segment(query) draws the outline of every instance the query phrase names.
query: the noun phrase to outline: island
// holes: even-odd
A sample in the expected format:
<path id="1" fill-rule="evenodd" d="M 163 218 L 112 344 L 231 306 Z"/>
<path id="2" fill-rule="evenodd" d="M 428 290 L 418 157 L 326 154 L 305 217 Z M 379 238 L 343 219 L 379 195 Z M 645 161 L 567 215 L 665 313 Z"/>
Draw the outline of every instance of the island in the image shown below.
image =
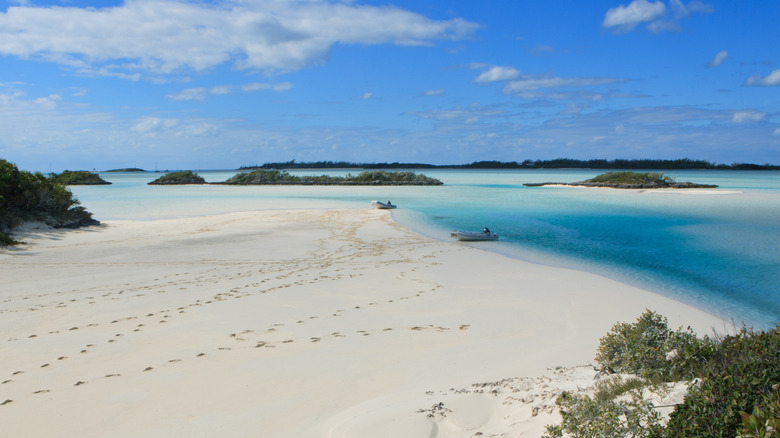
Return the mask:
<path id="1" fill-rule="evenodd" d="M 663 176 L 663 173 L 641 173 L 626 171 L 624 172 L 608 172 L 587 180 L 573 183 L 548 182 L 540 183 L 525 183 L 524 186 L 531 187 L 537 187 L 554 185 L 565 186 L 598 187 L 626 189 L 677 189 L 710 188 L 717 188 L 717 185 L 705 184 L 700 184 L 689 182 L 677 182 L 672 178 L 667 176 Z"/>
<path id="2" fill-rule="evenodd" d="M 179 171 L 168 173 L 147 184 L 149 185 L 183 185 L 206 184 L 205 179 L 193 172 L 188 170 L 189 171 Z"/>
<path id="3" fill-rule="evenodd" d="M 144 169 L 136 168 L 121 168 L 119 169 L 114 169 L 104 171 L 106 172 L 113 172 L 117 173 L 122 172 L 145 172 L 145 170 Z"/>
<path id="4" fill-rule="evenodd" d="M 65 185 L 110 185 L 112 183 L 105 180 L 95 173 L 87 171 L 74 171 L 66 170 L 59 174 L 53 174 L 49 177 L 54 182 Z"/>
<path id="5" fill-rule="evenodd" d="M 365 171 L 355 176 L 349 174 L 344 177 L 323 175 L 317 176 L 294 176 L 284 171 L 259 169 L 250 172 L 240 173 L 219 184 L 232 185 L 413 185 L 418 186 L 443 184 L 440 180 L 410 171 L 389 172 L 385 171 Z"/>

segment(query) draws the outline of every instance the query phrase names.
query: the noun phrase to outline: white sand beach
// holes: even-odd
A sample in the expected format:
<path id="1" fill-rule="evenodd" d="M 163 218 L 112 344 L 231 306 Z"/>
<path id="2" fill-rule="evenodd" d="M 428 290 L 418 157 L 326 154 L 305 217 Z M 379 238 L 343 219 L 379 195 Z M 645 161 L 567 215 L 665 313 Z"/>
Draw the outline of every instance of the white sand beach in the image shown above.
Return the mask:
<path id="1" fill-rule="evenodd" d="M 483 243 L 468 244 L 438 241 L 419 235 L 395 223 L 387 211 L 354 209 L 267 211 L 156 221 L 114 221 L 79 230 L 33 230 L 19 237 L 29 245 L 0 252 L 0 421 L 3 437 L 275 437 L 404 437 L 539 436 L 555 418 L 552 408 L 558 390 L 587 384 L 595 374 L 590 364 L 600 337 L 617 321 L 632 321 L 648 307 L 668 317 L 672 326 L 691 326 L 702 335 L 724 327 L 723 320 L 684 304 L 597 275 L 527 263 L 482 250 Z"/>

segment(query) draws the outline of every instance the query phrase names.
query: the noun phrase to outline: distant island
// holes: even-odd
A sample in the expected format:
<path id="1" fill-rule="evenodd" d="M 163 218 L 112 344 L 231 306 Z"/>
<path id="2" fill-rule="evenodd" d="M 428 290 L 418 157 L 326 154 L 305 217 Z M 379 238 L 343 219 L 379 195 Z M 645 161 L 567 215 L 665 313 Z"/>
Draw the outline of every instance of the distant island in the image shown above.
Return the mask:
<path id="1" fill-rule="evenodd" d="M 53 181 L 65 185 L 110 185 L 112 183 L 105 180 L 95 173 L 87 171 L 72 171 L 66 170 L 59 174 L 52 174 L 49 178 Z"/>
<path id="2" fill-rule="evenodd" d="M 147 172 L 143 169 L 137 168 L 121 168 L 123 169 L 117 169 L 107 170 L 104 172 Z"/>
<path id="3" fill-rule="evenodd" d="M 617 159 L 613 160 L 599 159 L 581 160 L 560 158 L 551 160 L 526 160 L 521 162 L 515 161 L 504 162 L 500 161 L 476 161 L 469 164 L 443 165 L 436 165 L 421 163 L 359 163 L 339 161 L 298 162 L 294 160 L 283 162 L 271 162 L 260 165 L 244 166 L 238 170 L 269 169 L 279 170 L 286 169 L 329 169 L 338 168 L 349 169 L 353 168 L 364 169 L 421 169 L 432 168 L 455 169 L 566 169 L 570 168 L 583 169 L 640 170 L 691 170 L 695 169 L 706 170 L 780 170 L 780 165 L 765 164 L 761 165 L 747 163 L 717 164 L 702 160 L 694 160 L 686 158 L 676 160 L 628 159 Z"/>
<path id="4" fill-rule="evenodd" d="M 194 171 L 178 171 L 169 173 L 162 176 L 153 181 L 149 182 L 148 185 L 178 185 L 201 184 L 206 184 L 205 179 L 193 172 Z"/>
<path id="5" fill-rule="evenodd" d="M 523 186 L 534 187 L 553 185 L 612 188 L 625 189 L 653 189 L 668 188 L 679 189 L 702 188 L 717 188 L 717 185 L 701 184 L 689 182 L 677 182 L 672 178 L 663 175 L 663 173 L 641 173 L 627 171 L 623 172 L 608 172 L 587 180 L 573 183 L 558 183 L 554 182 L 538 183 L 527 183 Z"/>
<path id="6" fill-rule="evenodd" d="M 410 171 L 398 172 L 376 171 L 365 171 L 355 176 L 349 174 L 345 177 L 323 175 L 319 176 L 294 176 L 284 171 L 259 169 L 250 172 L 240 173 L 219 184 L 232 185 L 414 185 L 418 186 L 425 185 L 443 185 L 440 180 Z"/>

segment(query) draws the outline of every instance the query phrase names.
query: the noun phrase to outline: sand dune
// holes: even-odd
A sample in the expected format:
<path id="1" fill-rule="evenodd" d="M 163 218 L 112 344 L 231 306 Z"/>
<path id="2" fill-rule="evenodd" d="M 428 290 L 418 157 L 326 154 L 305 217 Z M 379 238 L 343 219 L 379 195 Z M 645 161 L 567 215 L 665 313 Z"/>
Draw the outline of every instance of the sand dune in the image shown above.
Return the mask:
<path id="1" fill-rule="evenodd" d="M 618 320 L 633 320 L 647 307 L 665 314 L 673 325 L 689 325 L 704 333 L 724 322 L 697 309 L 596 275 L 530 264 L 481 250 L 479 246 L 429 240 L 394 223 L 386 211 L 364 210 L 268 211 L 159 221 L 115 222 L 77 231 L 31 230 L 23 237 L 28 246 L 0 252 L 0 417 L 5 435 L 17 437 L 213 437 L 469 437 L 477 433 L 537 436 L 552 419 L 555 392 L 590 381 L 595 373 L 589 366 L 599 338 Z"/>

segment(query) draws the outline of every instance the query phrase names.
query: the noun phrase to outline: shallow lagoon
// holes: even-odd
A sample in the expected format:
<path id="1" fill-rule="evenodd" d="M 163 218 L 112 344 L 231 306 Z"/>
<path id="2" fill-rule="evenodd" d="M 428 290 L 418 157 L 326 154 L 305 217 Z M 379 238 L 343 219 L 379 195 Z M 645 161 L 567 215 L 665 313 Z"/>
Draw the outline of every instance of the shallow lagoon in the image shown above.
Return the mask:
<path id="1" fill-rule="evenodd" d="M 678 180 L 720 185 L 719 189 L 690 191 L 646 191 L 552 187 L 523 187 L 526 182 L 570 182 L 583 180 L 604 172 L 597 170 L 457 170 L 427 169 L 420 172 L 444 181 L 444 186 L 402 187 L 302 186 L 147 186 L 159 173 L 101 173 L 111 186 L 75 186 L 71 189 L 98 220 L 145 220 L 263 209 L 367 208 L 371 199 L 390 200 L 401 207 L 392 213 L 396 220 L 422 234 L 447 240 L 451 229 L 481 230 L 485 225 L 502 237 L 498 242 L 467 243 L 527 261 L 595 272 L 691 303 L 726 318 L 767 329 L 780 319 L 780 171 L 668 171 L 664 173 Z M 360 172 L 353 170 L 291 170 L 291 174 L 341 175 Z M 199 171 L 208 182 L 224 181 L 236 171 Z"/>

